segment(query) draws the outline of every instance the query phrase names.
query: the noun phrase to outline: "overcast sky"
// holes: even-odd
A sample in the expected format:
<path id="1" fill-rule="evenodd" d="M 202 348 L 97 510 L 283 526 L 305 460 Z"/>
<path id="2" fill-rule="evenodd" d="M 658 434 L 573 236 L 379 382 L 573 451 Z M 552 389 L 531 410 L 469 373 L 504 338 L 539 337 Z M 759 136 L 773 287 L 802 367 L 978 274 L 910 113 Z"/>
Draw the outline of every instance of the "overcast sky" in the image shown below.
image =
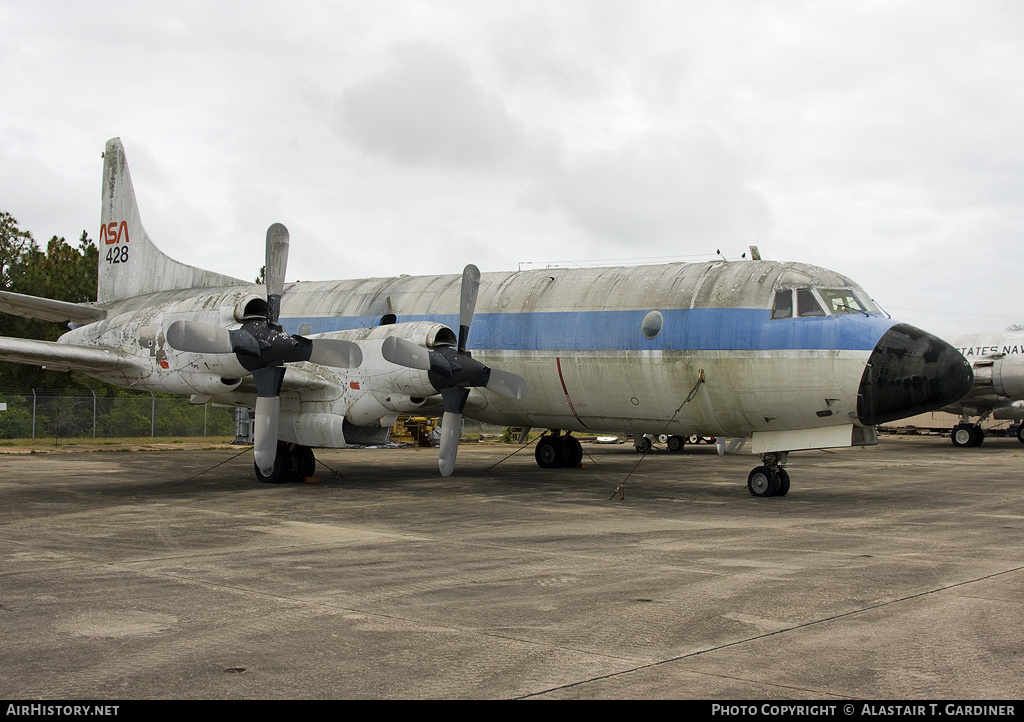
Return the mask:
<path id="1" fill-rule="evenodd" d="M 108 137 L 122 137 L 145 227 L 160 248 L 178 260 L 251 280 L 263 263 L 265 228 L 280 221 L 292 231 L 288 281 L 458 272 L 471 261 L 486 272 L 558 264 L 603 265 L 740 257 L 754 243 L 766 259 L 803 261 L 831 268 L 856 279 L 893 316 L 946 336 L 1024 323 L 1020 284 L 1024 268 L 1024 2 L 919 0 L 774 2 L 647 0 L 252 2 L 148 2 L 0 0 L 0 205 L 42 244 L 51 236 L 98 236 L 102 150 Z"/>

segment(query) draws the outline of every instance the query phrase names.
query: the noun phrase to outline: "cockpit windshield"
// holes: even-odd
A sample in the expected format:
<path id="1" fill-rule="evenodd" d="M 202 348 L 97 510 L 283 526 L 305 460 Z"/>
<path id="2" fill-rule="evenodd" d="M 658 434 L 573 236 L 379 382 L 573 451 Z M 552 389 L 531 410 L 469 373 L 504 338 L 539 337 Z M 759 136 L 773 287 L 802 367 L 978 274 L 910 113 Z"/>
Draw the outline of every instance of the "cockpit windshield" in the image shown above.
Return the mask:
<path id="1" fill-rule="evenodd" d="M 775 293 L 771 315 L 771 319 L 833 315 L 849 313 L 860 313 L 866 315 L 875 314 L 879 312 L 872 302 L 865 301 L 851 289 L 796 288 L 798 289 L 780 289 Z"/>
<path id="2" fill-rule="evenodd" d="M 857 297 L 851 289 L 825 289 L 819 288 L 817 291 L 820 297 L 825 301 L 829 314 L 854 313 L 861 313 L 866 315 L 871 313 L 871 309 Z"/>

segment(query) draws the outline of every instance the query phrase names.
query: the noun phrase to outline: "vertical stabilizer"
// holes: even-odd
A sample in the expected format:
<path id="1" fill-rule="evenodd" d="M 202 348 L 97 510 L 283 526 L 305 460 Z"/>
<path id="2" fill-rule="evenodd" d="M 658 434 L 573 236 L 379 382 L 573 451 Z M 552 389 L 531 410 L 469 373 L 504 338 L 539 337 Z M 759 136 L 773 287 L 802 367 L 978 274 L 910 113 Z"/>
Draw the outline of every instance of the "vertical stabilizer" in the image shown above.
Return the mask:
<path id="1" fill-rule="evenodd" d="M 142 225 L 123 147 L 118 137 L 107 141 L 104 157 L 101 221 L 99 239 L 98 302 L 112 301 L 156 292 L 180 289 L 240 285 L 248 285 L 245 281 L 207 271 L 175 261 L 162 253 L 151 241 Z"/>

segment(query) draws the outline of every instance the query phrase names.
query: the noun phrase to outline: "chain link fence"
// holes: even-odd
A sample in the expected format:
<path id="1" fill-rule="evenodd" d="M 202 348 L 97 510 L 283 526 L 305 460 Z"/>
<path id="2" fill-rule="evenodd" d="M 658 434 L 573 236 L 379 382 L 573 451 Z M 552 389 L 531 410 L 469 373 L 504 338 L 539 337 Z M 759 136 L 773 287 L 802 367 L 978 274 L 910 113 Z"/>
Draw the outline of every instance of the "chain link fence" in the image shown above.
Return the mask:
<path id="1" fill-rule="evenodd" d="M 111 396 L 96 394 L 70 393 L 36 389 L 0 390 L 0 439 L 27 439 L 233 436 L 236 432 L 236 412 L 234 408 L 209 404 L 191 404 L 186 397 L 124 392 Z"/>

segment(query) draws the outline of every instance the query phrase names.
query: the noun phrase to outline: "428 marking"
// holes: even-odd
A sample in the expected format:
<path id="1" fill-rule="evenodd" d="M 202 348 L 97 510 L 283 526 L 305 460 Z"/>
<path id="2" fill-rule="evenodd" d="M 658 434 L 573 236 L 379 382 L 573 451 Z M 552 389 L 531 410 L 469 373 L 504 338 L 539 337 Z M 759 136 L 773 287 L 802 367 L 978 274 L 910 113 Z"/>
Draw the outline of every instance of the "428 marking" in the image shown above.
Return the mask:
<path id="1" fill-rule="evenodd" d="M 129 247 L 125 245 L 109 247 L 105 257 L 108 264 L 112 264 L 127 263 L 129 256 Z"/>

